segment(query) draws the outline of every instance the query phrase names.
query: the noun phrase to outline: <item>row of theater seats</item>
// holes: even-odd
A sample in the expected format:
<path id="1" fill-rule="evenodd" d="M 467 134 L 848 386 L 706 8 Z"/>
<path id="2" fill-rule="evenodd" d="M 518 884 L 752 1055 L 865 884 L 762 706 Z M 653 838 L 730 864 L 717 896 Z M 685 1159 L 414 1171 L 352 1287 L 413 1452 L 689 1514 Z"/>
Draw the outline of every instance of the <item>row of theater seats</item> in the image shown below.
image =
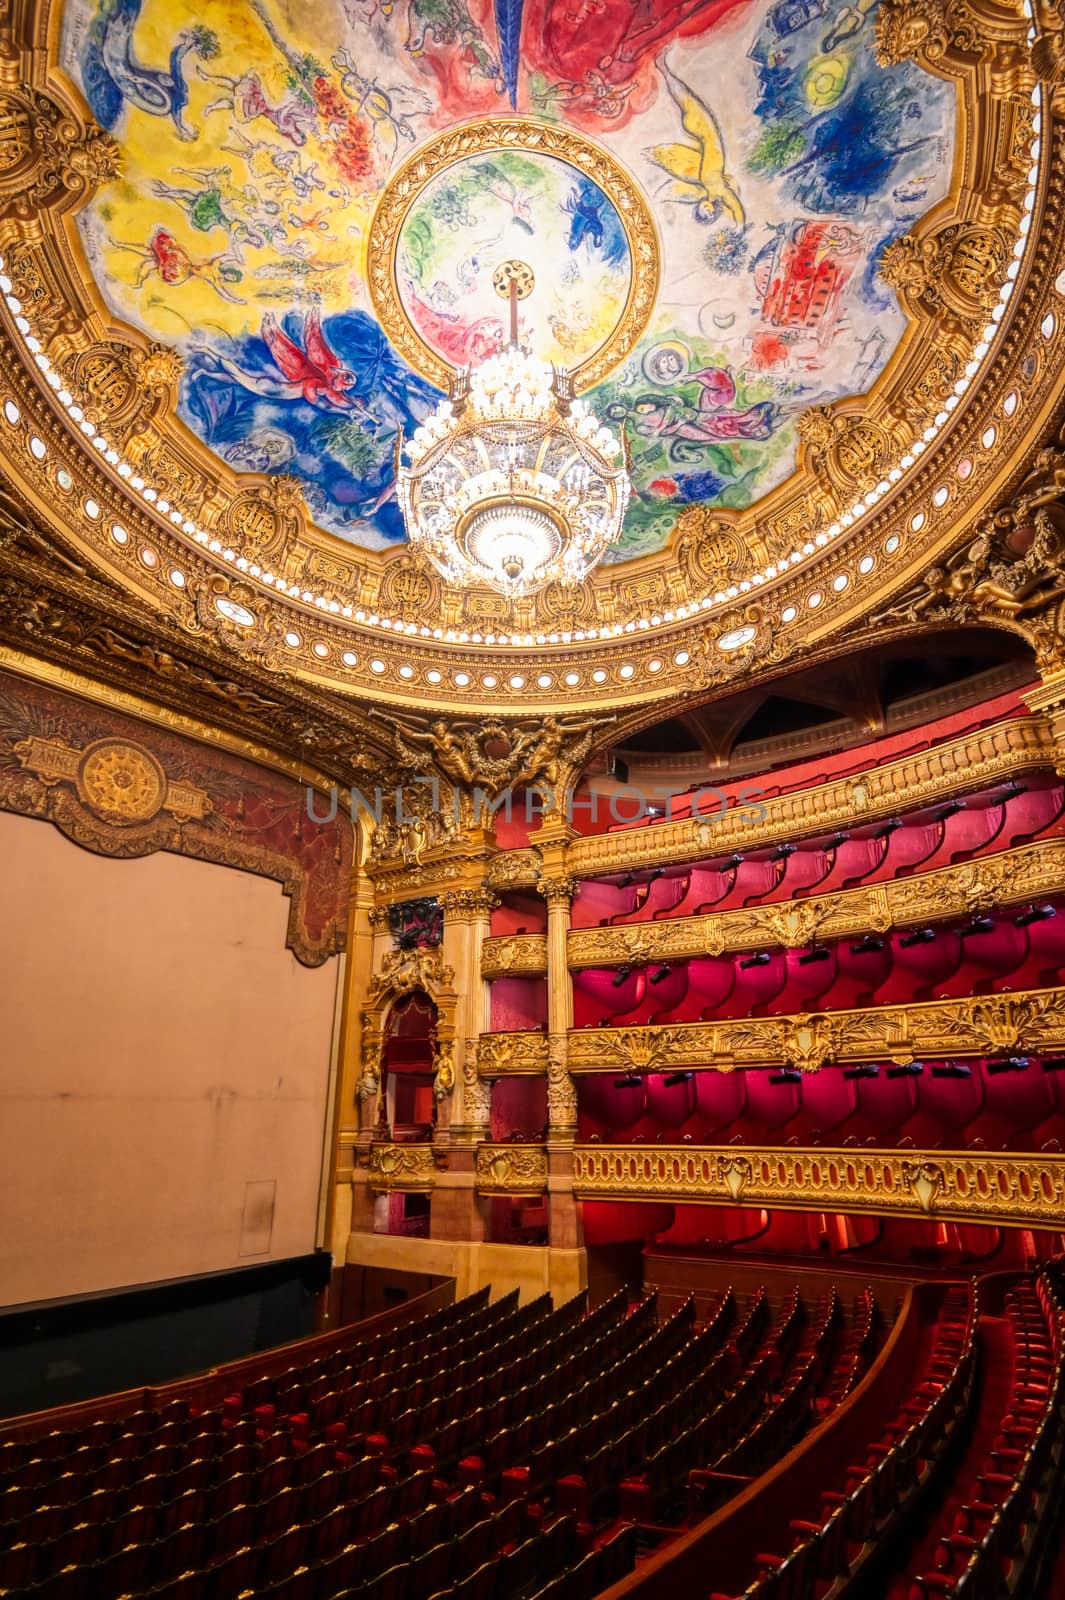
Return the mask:
<path id="1" fill-rule="evenodd" d="M 676 867 L 643 870 L 583 881 L 571 907 L 571 926 L 579 928 L 678 918 L 825 894 L 927 872 L 1061 833 L 1065 824 L 1065 783 L 1054 773 L 1042 772 L 882 820 L 852 825 L 841 830 L 775 846 L 735 851 Z"/>
<path id="2" fill-rule="evenodd" d="M 810 1319 L 797 1288 L 782 1308 L 778 1326 L 771 1334 L 766 1294 L 758 1295 L 735 1345 L 747 1369 L 709 1411 L 684 1417 L 671 1437 L 643 1460 L 639 1472 L 621 1483 L 616 1501 L 620 1518 L 657 1527 L 677 1520 L 686 1484 L 691 1492 L 698 1483 L 704 1492 L 700 1511 L 712 1508 L 704 1501 L 711 1482 L 734 1490 L 740 1476 L 748 1480 L 793 1445 L 817 1415 L 825 1415 L 830 1402 L 825 1378 L 832 1368 L 843 1314 L 836 1292 L 828 1294 Z M 815 1412 L 814 1399 L 820 1396 L 821 1406 Z"/>
<path id="3" fill-rule="evenodd" d="M 957 923 L 826 941 L 803 948 L 778 948 L 582 971 L 573 976 L 574 1022 L 577 1027 L 649 1025 L 892 1005 L 1045 987 L 1059 983 L 1065 966 L 1065 917 L 1059 904 L 1049 902 L 1033 912 L 1001 912 L 981 914 Z"/>
<path id="4" fill-rule="evenodd" d="M 0 1446 L 0 1593 L 36 1600 L 106 1600 L 149 1595 L 158 1600 L 340 1600 L 587 1600 L 628 1573 L 648 1539 L 662 1545 L 753 1481 L 850 1396 L 876 1355 L 881 1319 L 868 1289 L 845 1307 L 834 1289 L 808 1305 L 797 1290 L 773 1300 L 763 1288 L 740 1307 L 731 1289 L 708 1304 L 706 1323 L 696 1326 L 691 1299 L 659 1326 L 653 1297 L 630 1309 L 619 1294 L 588 1315 L 582 1299 L 554 1310 L 547 1296 L 521 1309 L 512 1295 L 489 1307 L 481 1295 L 398 1331 L 245 1383 L 216 1408 L 196 1413 L 186 1402 Z M 980 1322 L 976 1299 L 959 1289 L 946 1295 L 919 1385 L 862 1466 L 824 1495 L 822 1520 L 792 1524 L 796 1548 L 785 1558 L 752 1555 L 752 1598 L 814 1600 L 826 1586 L 856 1583 L 862 1562 L 942 1479 L 973 1398 Z M 1044 1274 L 1033 1288 L 1022 1282 L 1007 1303 L 1017 1351 L 1010 1396 L 987 1460 L 979 1466 L 958 1527 L 952 1521 L 910 1600 L 923 1600 L 949 1587 L 989 1600 L 1000 1592 L 978 1578 L 1025 1554 L 1034 1506 L 1059 1482 L 1063 1300 L 1055 1279 Z"/>
<path id="5" fill-rule="evenodd" d="M 923 1379 L 861 1465 L 849 1469 L 842 1484 L 821 1493 L 821 1519 L 792 1521 L 793 1548 L 787 1556 L 758 1554 L 752 1564 L 756 1572 L 743 1600 L 812 1600 L 828 1591 L 837 1597 L 866 1594 L 870 1584 L 889 1600 L 938 1600 L 946 1594 L 969 1600 L 999 1600 L 1034 1593 L 1034 1574 L 1047 1575 L 1040 1563 L 1052 1547 L 1065 1462 L 1065 1296 L 1056 1272 L 1045 1270 L 1033 1281 L 1022 1281 L 1007 1297 L 1011 1373 L 1006 1393 L 993 1419 L 981 1418 L 981 1318 L 978 1292 L 957 1290 L 947 1294 Z M 923 1519 L 930 1531 L 915 1551 L 905 1532 Z M 716 1592 L 710 1600 L 734 1600 Z"/>
<path id="6" fill-rule="evenodd" d="M 1041 1151 L 1060 1152 L 1065 1114 L 1065 1063 L 1063 1059 L 1019 1056 L 994 1059 L 906 1064 L 874 1063 L 855 1068 L 825 1067 L 813 1075 L 751 1069 L 639 1075 L 591 1074 L 578 1079 L 579 1138 L 587 1143 L 748 1145 Z"/>
<path id="7" fill-rule="evenodd" d="M 834 1303 L 807 1331 L 805 1309 L 794 1295 L 775 1330 L 764 1291 L 740 1316 L 730 1291 L 698 1332 L 692 1299 L 659 1327 L 652 1296 L 629 1312 L 620 1293 L 587 1315 L 582 1298 L 554 1311 L 547 1296 L 520 1309 L 513 1294 L 489 1307 L 481 1296 L 393 1334 L 251 1381 L 213 1410 L 197 1412 L 180 1400 L 162 1412 L 140 1412 L 0 1447 L 0 1592 L 50 1600 L 107 1600 L 146 1593 L 164 1600 L 218 1600 L 251 1592 L 289 1600 L 356 1594 L 374 1600 L 427 1600 L 434 1594 L 500 1600 L 529 1594 L 529 1574 L 552 1594 L 578 1600 L 632 1567 L 635 1536 L 616 1516 L 621 1479 L 647 1460 L 659 1463 L 691 1416 L 712 1416 L 719 1445 L 772 1434 L 758 1413 L 779 1389 L 781 1440 L 800 1424 L 790 1374 L 802 1379 L 802 1398 L 812 1400 L 810 1349 L 821 1354 L 839 1319 Z"/>

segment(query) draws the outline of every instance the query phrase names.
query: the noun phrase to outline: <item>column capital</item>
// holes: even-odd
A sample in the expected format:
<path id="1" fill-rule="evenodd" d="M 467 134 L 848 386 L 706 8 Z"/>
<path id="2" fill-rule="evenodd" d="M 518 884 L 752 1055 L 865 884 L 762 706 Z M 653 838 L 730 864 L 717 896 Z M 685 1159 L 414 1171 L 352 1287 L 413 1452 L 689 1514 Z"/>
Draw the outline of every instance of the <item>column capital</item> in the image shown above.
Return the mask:
<path id="1" fill-rule="evenodd" d="M 490 912 L 501 903 L 493 890 L 483 887 L 477 888 L 458 888 L 445 891 L 438 898 L 445 918 L 462 919 L 469 919 L 488 916 Z"/>
<path id="2" fill-rule="evenodd" d="M 579 887 L 579 879 L 563 874 L 542 876 L 537 883 L 537 891 L 547 901 L 549 908 L 558 905 L 569 905 L 575 896 Z"/>

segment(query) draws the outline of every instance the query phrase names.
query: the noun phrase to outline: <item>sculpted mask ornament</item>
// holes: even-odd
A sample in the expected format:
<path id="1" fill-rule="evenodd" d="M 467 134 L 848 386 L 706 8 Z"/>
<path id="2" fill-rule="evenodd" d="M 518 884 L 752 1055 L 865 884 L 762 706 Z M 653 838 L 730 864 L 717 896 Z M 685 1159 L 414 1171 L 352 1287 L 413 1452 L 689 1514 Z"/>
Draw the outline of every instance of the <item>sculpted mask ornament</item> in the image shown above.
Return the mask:
<path id="1" fill-rule="evenodd" d="M 552 1130 L 570 1130 L 575 1128 L 577 1123 L 577 1091 L 575 1083 L 568 1070 L 567 1059 L 567 1041 L 565 1036 L 551 1036 L 548 1046 L 548 1070 L 547 1099 L 549 1123 Z"/>
<path id="2" fill-rule="evenodd" d="M 475 1038 L 466 1040 L 463 1055 L 463 1117 L 466 1124 L 474 1130 L 486 1129 L 490 1122 L 491 1100 L 491 1088 L 489 1083 L 482 1080 L 478 1073 L 478 1057 L 479 1041 Z"/>
<path id="3" fill-rule="evenodd" d="M 734 1202 L 738 1202 L 745 1187 L 750 1183 L 753 1169 L 750 1160 L 741 1156 L 728 1155 L 718 1157 L 718 1174 Z"/>
<path id="4" fill-rule="evenodd" d="M 482 1190 L 515 1193 L 537 1193 L 546 1189 L 548 1177 L 546 1153 L 542 1147 L 509 1144 L 505 1145 L 483 1145 L 478 1148 L 476 1158 L 477 1187 Z"/>

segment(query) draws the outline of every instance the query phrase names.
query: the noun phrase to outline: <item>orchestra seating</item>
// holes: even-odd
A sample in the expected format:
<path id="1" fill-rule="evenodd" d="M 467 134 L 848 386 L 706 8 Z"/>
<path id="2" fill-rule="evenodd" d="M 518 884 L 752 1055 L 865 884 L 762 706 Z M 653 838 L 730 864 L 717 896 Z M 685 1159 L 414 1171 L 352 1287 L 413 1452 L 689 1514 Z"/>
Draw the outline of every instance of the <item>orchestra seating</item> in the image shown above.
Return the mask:
<path id="1" fill-rule="evenodd" d="M 1065 1295 L 1056 1267 L 1035 1275 L 912 1290 L 896 1319 L 866 1286 L 807 1292 L 780 1279 L 743 1295 L 725 1287 L 696 1311 L 693 1297 L 660 1320 L 654 1294 L 631 1304 L 620 1291 L 589 1312 L 584 1295 L 556 1308 L 547 1295 L 520 1306 L 515 1292 L 489 1304 L 487 1291 L 391 1328 L 290 1347 L 289 1365 L 241 1363 L 240 1382 L 204 1405 L 194 1389 L 151 1405 L 106 1405 L 57 1430 L 45 1418 L 0 1433 L 0 1593 L 35 1600 L 235 1600 L 239 1596 L 289 1600 L 585 1600 L 623 1584 L 625 1593 L 655 1595 L 692 1539 L 724 1537 L 752 1494 L 759 1499 L 757 1542 L 731 1537 L 731 1570 L 748 1563 L 748 1587 L 712 1591 L 767 1600 L 820 1600 L 825 1592 L 863 1594 L 871 1573 L 890 1583 L 891 1600 L 1015 1594 L 1003 1577 L 1040 1561 L 1050 1522 L 1035 1515 L 1058 1493 L 1061 1473 Z M 804 1493 L 773 1493 L 773 1476 L 798 1461 Z M 916 1544 L 906 1536 L 922 1517 L 927 1528 Z M 785 1554 L 762 1553 L 787 1538 Z"/>

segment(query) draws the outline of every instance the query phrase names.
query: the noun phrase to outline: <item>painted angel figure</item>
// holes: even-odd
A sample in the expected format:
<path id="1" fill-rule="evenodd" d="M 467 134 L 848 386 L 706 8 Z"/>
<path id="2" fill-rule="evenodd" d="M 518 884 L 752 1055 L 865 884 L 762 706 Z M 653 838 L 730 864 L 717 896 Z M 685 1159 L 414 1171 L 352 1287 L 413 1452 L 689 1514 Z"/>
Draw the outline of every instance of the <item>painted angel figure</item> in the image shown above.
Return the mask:
<path id="1" fill-rule="evenodd" d="M 390 166 L 396 154 L 400 140 L 414 141 L 417 135 L 411 119 L 430 114 L 433 104 L 425 92 L 408 85 L 383 87 L 375 78 L 368 78 L 362 74 L 347 48 L 341 48 L 332 58 L 332 64 L 341 73 L 340 86 L 343 93 L 354 102 L 354 113 L 369 121 L 375 142 L 386 156 L 386 164 Z"/>

